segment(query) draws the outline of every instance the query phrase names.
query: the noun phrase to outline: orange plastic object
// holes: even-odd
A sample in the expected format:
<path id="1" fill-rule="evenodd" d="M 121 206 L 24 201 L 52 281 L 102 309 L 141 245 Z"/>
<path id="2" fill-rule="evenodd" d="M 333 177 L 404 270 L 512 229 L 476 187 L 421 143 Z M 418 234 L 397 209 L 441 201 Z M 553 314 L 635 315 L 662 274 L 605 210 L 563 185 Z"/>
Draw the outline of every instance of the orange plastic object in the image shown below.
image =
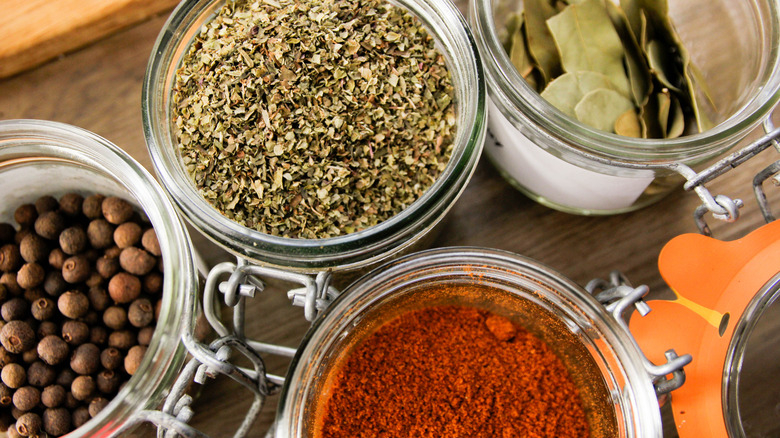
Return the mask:
<path id="1" fill-rule="evenodd" d="M 663 249 L 659 257 L 659 271 L 677 297 L 672 301 L 656 300 L 648 303 L 652 310 L 646 317 L 636 314 L 630 318 L 630 328 L 648 358 L 656 364 L 666 363 L 664 352 L 671 347 L 680 355 L 691 354 L 694 360 L 685 368 L 686 384 L 671 393 L 671 402 L 677 429 L 681 438 L 696 437 L 708 437 L 719 438 L 728 436 L 724 418 L 723 379 L 728 348 L 736 325 L 753 297 L 780 269 L 780 221 L 775 221 L 756 230 L 739 240 L 725 242 L 697 234 L 681 235 L 671 240 Z"/>

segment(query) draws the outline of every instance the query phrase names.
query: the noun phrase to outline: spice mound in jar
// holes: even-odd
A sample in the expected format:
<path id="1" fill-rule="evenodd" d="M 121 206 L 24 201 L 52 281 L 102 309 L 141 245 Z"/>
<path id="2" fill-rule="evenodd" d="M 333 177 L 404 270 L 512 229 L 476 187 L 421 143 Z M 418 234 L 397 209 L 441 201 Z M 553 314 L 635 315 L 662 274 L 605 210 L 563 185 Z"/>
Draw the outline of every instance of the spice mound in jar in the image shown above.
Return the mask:
<path id="1" fill-rule="evenodd" d="M 196 36 L 178 69 L 172 97 L 174 129 L 183 163 L 200 194 L 227 218 L 263 233 L 290 238 L 320 239 L 343 235 L 370 227 L 394 216 L 418 199 L 441 174 L 450 158 L 455 127 L 454 89 L 444 58 L 420 20 L 407 11 L 382 0 L 275 0 L 227 2 Z"/>
<path id="2" fill-rule="evenodd" d="M 151 224 L 124 199 L 96 194 L 84 197 L 76 193 L 67 193 L 58 200 L 51 196 L 42 196 L 33 203 L 20 205 L 13 211 L 16 224 L 0 223 L 0 367 L 0 431 L 8 431 L 9 436 L 62 436 L 79 427 L 98 414 L 138 369 L 154 331 L 163 281 L 160 246 Z"/>
<path id="3" fill-rule="evenodd" d="M 528 436 L 589 437 L 589 425 L 580 395 L 564 364 L 544 342 L 520 326 L 503 317 L 478 308 L 458 305 L 440 305 L 406 312 L 385 323 L 355 346 L 335 371 L 315 429 L 317 438 L 362 437 L 406 437 L 429 436 L 464 437 L 513 437 Z"/>

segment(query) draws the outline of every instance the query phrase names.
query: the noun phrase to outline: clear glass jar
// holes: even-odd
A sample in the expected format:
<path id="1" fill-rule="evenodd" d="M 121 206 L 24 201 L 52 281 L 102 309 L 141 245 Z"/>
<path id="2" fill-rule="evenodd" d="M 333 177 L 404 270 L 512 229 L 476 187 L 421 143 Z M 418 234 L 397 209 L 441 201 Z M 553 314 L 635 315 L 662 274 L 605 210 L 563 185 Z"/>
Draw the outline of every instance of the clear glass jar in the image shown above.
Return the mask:
<path id="1" fill-rule="evenodd" d="M 503 48 L 500 38 L 510 14 L 522 10 L 522 0 L 473 0 L 470 6 L 470 21 L 485 64 L 489 93 L 489 141 L 484 151 L 501 173 L 513 186 L 540 203 L 562 211 L 580 214 L 611 214 L 635 210 L 658 200 L 680 184 L 683 177 L 661 166 L 680 162 L 692 167 L 705 162 L 733 147 L 765 119 L 780 97 L 780 58 L 777 53 L 780 42 L 780 6 L 774 1 L 739 0 L 672 0 L 668 2 L 670 15 L 694 62 L 703 73 L 716 105 L 707 114 L 716 126 L 701 133 L 668 140 L 629 138 L 592 129 L 562 113 L 547 102 L 522 79 Z"/>
<path id="2" fill-rule="evenodd" d="M 495 250 L 474 248 L 449 248 L 424 251 L 390 263 L 362 277 L 331 304 L 306 334 L 290 367 L 280 399 L 274 436 L 281 438 L 310 437 L 317 420 L 317 411 L 327 389 L 330 374 L 351 346 L 372 332 L 378 326 L 404 311 L 438 304 L 462 304 L 480 307 L 511 319 L 523 326 L 546 342 L 563 360 L 580 389 L 594 436 L 625 437 L 662 437 L 661 415 L 653 386 L 641 363 L 640 354 L 632 344 L 629 335 L 596 300 L 580 287 L 551 269 L 525 257 Z M 468 288 L 446 287 L 456 285 L 474 286 Z"/>
<path id="3" fill-rule="evenodd" d="M 123 151 L 103 138 L 79 128 L 59 123 L 33 120 L 0 121 L 0 185 L 3 189 L 0 199 L 0 222 L 13 223 L 14 210 L 21 204 L 33 202 L 42 195 L 60 196 L 71 191 L 86 195 L 96 193 L 122 197 L 134 203 L 151 221 L 160 242 L 165 272 L 177 274 L 164 276 L 161 313 L 151 343 L 138 370 L 105 409 L 87 423 L 68 435 L 73 438 L 107 436 L 127 421 L 138 411 L 157 407 L 177 376 L 186 354 L 180 339 L 185 299 L 186 294 L 197 294 L 197 279 L 192 259 L 190 239 L 173 205 L 151 175 L 139 164 Z"/>
<path id="4" fill-rule="evenodd" d="M 312 272 L 328 268 L 337 272 L 363 270 L 368 266 L 401 252 L 406 252 L 425 244 L 424 239 L 452 206 L 468 182 L 480 155 L 486 130 L 486 95 L 482 68 L 472 36 L 462 16 L 452 3 L 438 0 L 399 0 L 391 3 L 407 9 L 419 18 L 435 39 L 439 50 L 443 53 L 452 76 L 456 95 L 457 130 L 452 156 L 444 172 L 424 195 L 401 213 L 375 226 L 343 236 L 323 239 L 297 239 L 277 237 L 242 226 L 224 217 L 200 195 L 182 163 L 171 121 L 171 92 L 179 62 L 200 28 L 225 4 L 225 0 L 190 0 L 182 2 L 172 14 L 158 38 L 149 63 L 144 84 L 142 103 L 144 128 L 147 142 L 154 165 L 161 181 L 188 220 L 202 233 L 232 253 L 257 263 L 305 272 Z"/>

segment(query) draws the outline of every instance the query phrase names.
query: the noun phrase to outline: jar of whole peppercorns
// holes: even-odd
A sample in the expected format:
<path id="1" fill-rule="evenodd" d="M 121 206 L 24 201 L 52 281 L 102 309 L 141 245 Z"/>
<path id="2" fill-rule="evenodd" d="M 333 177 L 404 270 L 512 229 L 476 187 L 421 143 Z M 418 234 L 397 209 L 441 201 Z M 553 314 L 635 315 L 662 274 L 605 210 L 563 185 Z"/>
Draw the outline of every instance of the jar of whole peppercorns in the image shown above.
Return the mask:
<path id="1" fill-rule="evenodd" d="M 136 412 L 157 407 L 179 372 L 186 353 L 180 339 L 187 296 L 198 292 L 189 236 L 171 203 L 150 174 L 127 154 L 103 138 L 82 129 L 59 123 L 30 120 L 0 121 L 0 222 L 2 245 L 14 261 L 4 257 L 3 286 L 3 321 L 0 333 L 3 343 L 3 365 L 16 362 L 4 373 L 2 410 L 16 417 L 16 432 L 24 430 L 35 436 L 35 429 L 56 437 L 76 427 L 69 437 L 106 436 L 124 425 Z M 24 406 L 33 402 L 43 413 L 23 418 Z M 9 388 L 4 378 L 18 388 Z"/>

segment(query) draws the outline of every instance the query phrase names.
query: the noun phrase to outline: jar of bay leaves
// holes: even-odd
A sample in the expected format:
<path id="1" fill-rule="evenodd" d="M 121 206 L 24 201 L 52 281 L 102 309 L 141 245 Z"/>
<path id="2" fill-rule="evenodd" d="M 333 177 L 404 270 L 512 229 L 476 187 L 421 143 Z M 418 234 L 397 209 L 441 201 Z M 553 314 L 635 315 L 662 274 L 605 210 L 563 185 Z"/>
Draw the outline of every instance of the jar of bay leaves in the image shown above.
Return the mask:
<path id="1" fill-rule="evenodd" d="M 328 268 L 336 272 L 359 271 L 392 255 L 421 246 L 467 185 L 480 155 L 486 130 L 486 94 L 481 62 L 467 23 L 452 3 L 435 0 L 343 0 L 324 2 L 307 0 L 243 1 L 187 0 L 178 5 L 160 35 L 150 60 L 143 89 L 143 123 L 149 150 L 160 180 L 188 220 L 201 232 L 234 255 L 265 265 L 309 273 Z"/>
<path id="2" fill-rule="evenodd" d="M 502 175 L 516 188 L 542 204 L 567 212 L 581 214 L 611 214 L 635 210 L 653 203 L 680 185 L 682 177 L 667 168 L 672 162 L 698 166 L 735 146 L 765 119 L 780 98 L 780 60 L 777 49 L 780 37 L 780 12 L 775 1 L 691 1 L 589 0 L 578 2 L 551 0 L 474 0 L 470 6 L 470 19 L 486 68 L 489 93 L 489 139 L 485 151 Z M 567 32 L 581 25 L 588 30 L 578 35 Z M 634 117 L 620 118 L 630 109 Z"/>
<path id="3" fill-rule="evenodd" d="M 186 351 L 180 339 L 187 301 L 192 304 L 198 291 L 198 283 L 193 262 L 190 238 L 172 203 L 150 173 L 123 151 L 105 139 L 85 130 L 65 124 L 38 120 L 0 120 L 0 184 L 3 188 L 0 198 L 0 223 L 15 224 L 15 209 L 20 205 L 34 202 L 42 196 L 51 196 L 58 200 L 66 193 L 76 193 L 85 197 L 95 194 L 120 197 L 129 201 L 148 218 L 159 240 L 164 273 L 176 273 L 164 276 L 160 299 L 161 307 L 154 334 L 138 369 L 106 406 L 93 418 L 66 435 L 73 438 L 110 436 L 119 430 L 137 423 L 135 416 L 145 410 L 157 408 L 173 384 L 185 359 Z M 3 406 L 4 415 L 11 407 Z"/>

